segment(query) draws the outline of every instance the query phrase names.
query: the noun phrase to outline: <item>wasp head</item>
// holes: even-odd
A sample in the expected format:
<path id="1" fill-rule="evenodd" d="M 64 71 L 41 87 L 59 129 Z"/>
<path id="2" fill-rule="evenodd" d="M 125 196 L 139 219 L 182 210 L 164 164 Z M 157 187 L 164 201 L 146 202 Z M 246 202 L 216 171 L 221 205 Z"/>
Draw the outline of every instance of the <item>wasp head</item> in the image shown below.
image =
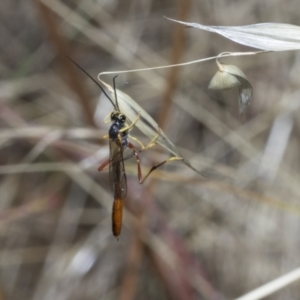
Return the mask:
<path id="1" fill-rule="evenodd" d="M 119 112 L 112 112 L 111 115 L 111 121 L 117 121 L 121 123 L 125 123 L 126 119 L 126 116 L 123 114 Z"/>

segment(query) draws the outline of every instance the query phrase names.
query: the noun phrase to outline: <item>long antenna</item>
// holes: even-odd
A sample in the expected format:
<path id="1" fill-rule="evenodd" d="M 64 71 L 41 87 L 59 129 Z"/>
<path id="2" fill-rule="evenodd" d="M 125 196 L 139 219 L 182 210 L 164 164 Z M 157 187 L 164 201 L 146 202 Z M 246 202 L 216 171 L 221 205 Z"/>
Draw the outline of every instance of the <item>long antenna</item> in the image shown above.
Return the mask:
<path id="1" fill-rule="evenodd" d="M 90 78 L 101 90 L 109 100 L 112 104 L 114 108 L 114 109 L 119 111 L 119 109 L 118 105 L 115 105 L 111 99 L 100 84 L 86 71 L 80 66 L 72 59 L 67 55 L 66 55 L 74 64 Z M 115 88 L 115 81 L 114 83 L 114 90 Z M 116 89 L 115 92 L 116 94 Z M 117 97 L 116 100 L 117 102 Z M 115 77 L 114 78 L 115 80 Z"/>
<path id="2" fill-rule="evenodd" d="M 113 79 L 114 90 L 115 98 L 116 102 L 117 110 L 120 111 L 117 98 L 116 87 L 115 79 L 119 76 L 117 74 Z"/>

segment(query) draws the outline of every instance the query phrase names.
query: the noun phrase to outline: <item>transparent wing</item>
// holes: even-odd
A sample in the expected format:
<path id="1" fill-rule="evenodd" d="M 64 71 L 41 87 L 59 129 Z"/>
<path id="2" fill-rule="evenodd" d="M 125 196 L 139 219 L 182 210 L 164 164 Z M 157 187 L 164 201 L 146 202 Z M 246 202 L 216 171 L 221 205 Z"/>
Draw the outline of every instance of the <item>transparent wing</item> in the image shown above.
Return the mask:
<path id="1" fill-rule="evenodd" d="M 127 184 L 123 155 L 123 151 L 121 139 L 117 139 L 116 141 L 110 140 L 109 144 L 110 146 L 110 151 L 109 174 L 109 179 L 111 191 L 115 199 L 122 199 L 126 197 L 127 191 Z"/>

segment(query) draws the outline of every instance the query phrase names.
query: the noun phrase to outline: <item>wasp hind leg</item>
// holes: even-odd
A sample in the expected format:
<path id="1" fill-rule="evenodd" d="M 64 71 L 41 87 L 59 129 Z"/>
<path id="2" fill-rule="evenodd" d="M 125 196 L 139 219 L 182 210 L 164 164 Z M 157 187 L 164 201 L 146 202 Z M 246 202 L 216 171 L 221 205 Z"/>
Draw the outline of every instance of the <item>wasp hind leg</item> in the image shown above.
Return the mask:
<path id="1" fill-rule="evenodd" d="M 169 158 L 160 163 L 156 165 L 151 167 L 151 168 L 145 176 L 140 181 L 141 184 L 144 183 L 144 182 L 148 177 L 151 173 L 163 165 L 167 163 L 172 161 L 183 160 L 183 159 L 184 158 L 175 156 L 170 158 Z"/>
<path id="2" fill-rule="evenodd" d="M 138 152 L 132 144 L 133 143 L 129 143 L 128 146 L 132 151 L 136 159 L 137 163 L 138 179 L 141 185 L 147 178 L 148 178 L 150 174 L 158 168 L 167 163 L 168 162 L 179 160 L 181 160 L 184 158 L 175 156 L 167 159 L 160 163 L 152 167 L 144 177 L 143 179 L 142 174 Z"/>

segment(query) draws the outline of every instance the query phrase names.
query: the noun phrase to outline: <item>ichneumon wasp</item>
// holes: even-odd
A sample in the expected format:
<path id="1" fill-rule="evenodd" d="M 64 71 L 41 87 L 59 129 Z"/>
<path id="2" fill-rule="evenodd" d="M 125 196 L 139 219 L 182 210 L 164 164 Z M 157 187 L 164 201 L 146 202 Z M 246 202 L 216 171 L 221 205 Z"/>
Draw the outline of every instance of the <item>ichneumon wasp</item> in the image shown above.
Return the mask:
<path id="1" fill-rule="evenodd" d="M 135 157 L 137 162 L 138 178 L 141 185 L 151 173 L 156 169 L 166 163 L 173 160 L 183 160 L 179 157 L 172 157 L 152 167 L 143 179 L 142 176 L 139 157 L 138 153 L 150 148 L 156 144 L 156 140 L 160 135 L 160 129 L 157 130 L 157 135 L 153 137 L 151 141 L 145 146 L 137 139 L 131 136 L 130 137 L 142 146 L 141 150 L 137 151 L 131 142 L 129 142 L 129 133 L 141 116 L 140 112 L 134 121 L 129 126 L 126 122 L 126 116 L 121 113 L 118 103 L 115 80 L 117 76 L 113 77 L 115 104 L 105 91 L 103 87 L 89 74 L 74 61 L 69 56 L 68 58 L 91 79 L 101 90 L 109 100 L 113 106 L 114 110 L 110 115 L 110 120 L 112 123 L 108 133 L 109 145 L 110 152 L 109 159 L 100 165 L 97 171 L 102 171 L 109 164 L 109 185 L 114 198 L 112 213 L 112 229 L 113 233 L 116 238 L 120 235 L 122 227 L 122 222 L 123 200 L 126 196 L 127 192 L 127 182 L 124 164 L 124 159 L 123 155 L 124 151 L 127 147 L 132 150 L 132 152 Z"/>

